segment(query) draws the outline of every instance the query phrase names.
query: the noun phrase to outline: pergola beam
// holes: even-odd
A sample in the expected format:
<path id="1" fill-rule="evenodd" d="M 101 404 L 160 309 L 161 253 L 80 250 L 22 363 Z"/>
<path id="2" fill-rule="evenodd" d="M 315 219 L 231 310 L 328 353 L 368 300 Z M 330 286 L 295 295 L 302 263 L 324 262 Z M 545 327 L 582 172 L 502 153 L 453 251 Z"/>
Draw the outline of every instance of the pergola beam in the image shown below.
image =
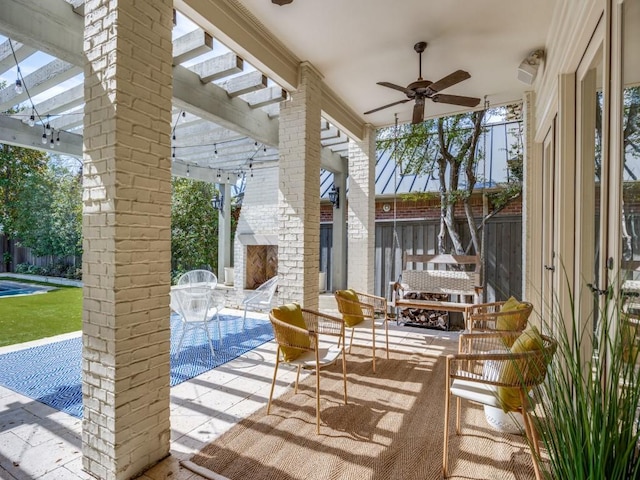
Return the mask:
<path id="1" fill-rule="evenodd" d="M 12 45 L 10 43 L 10 39 L 8 39 L 0 45 L 0 74 L 4 73 L 16 65 L 16 60 L 20 62 L 36 52 L 36 48 L 29 47 L 20 42 L 15 41 L 11 41 Z M 15 60 L 13 54 L 13 53 L 15 52 Z M 11 45 L 13 48 L 13 52 L 12 52 Z"/>
<path id="2" fill-rule="evenodd" d="M 194 65 L 189 68 L 196 73 L 197 73 L 203 83 L 208 83 L 235 74 L 242 72 L 244 63 L 243 59 L 232 52 L 229 52 L 215 57 Z"/>
<path id="3" fill-rule="evenodd" d="M 24 0 L 0 0 L 0 31 L 11 38 L 36 48 L 76 66 L 84 68 L 83 40 L 84 22 L 82 17 L 74 13 L 71 6 L 63 0 L 49 0 L 35 4 Z M 272 146 L 278 146 L 278 121 L 270 119 L 266 113 L 258 109 L 253 109 L 241 99 L 230 99 L 226 91 L 214 84 L 202 84 L 198 75 L 177 64 L 174 68 L 174 105 L 215 123 Z"/>
<path id="4" fill-rule="evenodd" d="M 178 38 L 173 41 L 173 63 L 176 65 L 187 61 L 209 52 L 213 49 L 213 39 L 211 35 L 201 29 L 197 29 Z"/>
<path id="5" fill-rule="evenodd" d="M 83 71 L 78 67 L 59 59 L 56 59 L 23 78 L 25 87 L 26 87 L 22 93 L 18 94 L 13 85 L 9 85 L 0 91 L 0 111 L 4 111 L 21 103 L 29 99 L 29 95 L 33 97 L 68 79 L 77 75 Z"/>
<path id="6" fill-rule="evenodd" d="M 42 128 L 32 128 L 17 119 L 6 116 L 0 116 L 0 143 L 35 149 L 42 151 L 82 158 L 83 140 L 81 135 L 65 132 L 61 137 L 61 144 L 52 149 L 49 142 L 42 144 Z"/>
<path id="7" fill-rule="evenodd" d="M 190 112 L 202 118 L 252 138 L 262 143 L 272 146 L 278 146 L 278 121 L 270 119 L 268 115 L 262 111 L 252 109 L 246 102 L 239 98 L 229 98 L 226 90 L 212 83 L 202 84 L 197 74 L 181 66 L 175 66 L 173 80 L 174 106 Z"/>

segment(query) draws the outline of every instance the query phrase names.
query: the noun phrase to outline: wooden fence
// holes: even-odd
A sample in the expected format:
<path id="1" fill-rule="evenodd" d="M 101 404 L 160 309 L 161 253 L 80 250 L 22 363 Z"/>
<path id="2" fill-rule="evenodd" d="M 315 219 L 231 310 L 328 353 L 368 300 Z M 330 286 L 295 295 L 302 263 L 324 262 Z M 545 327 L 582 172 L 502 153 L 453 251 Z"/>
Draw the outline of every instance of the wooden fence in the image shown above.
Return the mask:
<path id="1" fill-rule="evenodd" d="M 35 256 L 29 248 L 18 246 L 16 241 L 6 241 L 3 234 L 0 234 L 0 272 L 7 272 L 6 265 L 3 259 L 5 253 L 9 253 L 11 260 L 11 264 L 10 271 L 14 272 L 16 265 L 23 264 L 28 264 L 40 267 L 47 267 L 58 263 L 62 263 L 70 265 L 77 265 L 78 268 L 81 268 L 81 257 L 67 256 L 63 257 L 51 255 L 43 256 Z"/>
<path id="2" fill-rule="evenodd" d="M 495 217 L 488 222 L 485 242 L 484 285 L 485 301 L 503 300 L 512 295 L 520 299 L 522 295 L 522 221 L 520 216 Z M 402 253 L 405 251 L 412 254 L 427 254 L 436 253 L 439 222 L 435 221 L 398 221 L 395 228 L 392 222 L 376 222 L 375 239 L 375 291 L 377 295 L 387 296 L 389 283 L 397 280 L 402 267 Z M 327 290 L 332 291 L 331 265 L 332 233 L 332 224 L 322 224 L 320 236 L 320 270 L 327 273 Z M 465 220 L 460 222 L 464 242 L 469 242 L 469 236 Z"/>

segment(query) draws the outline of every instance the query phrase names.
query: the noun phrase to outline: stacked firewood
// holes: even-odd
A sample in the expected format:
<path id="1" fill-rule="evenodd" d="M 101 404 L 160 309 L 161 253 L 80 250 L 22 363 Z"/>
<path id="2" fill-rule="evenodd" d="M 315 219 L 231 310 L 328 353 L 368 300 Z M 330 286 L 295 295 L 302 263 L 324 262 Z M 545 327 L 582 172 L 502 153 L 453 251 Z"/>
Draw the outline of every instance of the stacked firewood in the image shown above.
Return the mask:
<path id="1" fill-rule="evenodd" d="M 444 311 L 430 310 L 415 308 L 408 308 L 400 310 L 400 320 L 406 325 L 445 330 L 449 330 L 449 317 L 448 312 Z M 404 292 L 403 298 L 408 299 L 428 300 L 437 301 L 449 301 L 449 295 L 445 294 L 430 293 L 415 291 Z"/>

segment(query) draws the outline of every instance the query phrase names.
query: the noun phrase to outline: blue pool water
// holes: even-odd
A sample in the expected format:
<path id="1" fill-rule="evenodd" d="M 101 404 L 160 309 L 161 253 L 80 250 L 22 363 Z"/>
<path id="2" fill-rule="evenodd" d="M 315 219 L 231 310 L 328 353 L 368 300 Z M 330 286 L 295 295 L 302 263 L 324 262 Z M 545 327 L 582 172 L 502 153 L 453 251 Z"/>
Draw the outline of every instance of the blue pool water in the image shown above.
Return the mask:
<path id="1" fill-rule="evenodd" d="M 19 283 L 17 282 L 4 281 L 0 281 L 0 297 L 31 294 L 44 292 L 48 289 L 42 287 Z"/>

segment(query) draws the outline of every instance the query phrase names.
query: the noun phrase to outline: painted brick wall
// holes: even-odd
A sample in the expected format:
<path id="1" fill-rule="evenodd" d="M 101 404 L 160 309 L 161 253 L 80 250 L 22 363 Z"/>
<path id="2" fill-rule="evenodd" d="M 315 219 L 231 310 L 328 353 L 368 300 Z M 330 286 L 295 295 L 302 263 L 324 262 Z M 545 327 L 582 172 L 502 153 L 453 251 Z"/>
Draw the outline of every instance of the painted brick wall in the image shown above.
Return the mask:
<path id="1" fill-rule="evenodd" d="M 319 197 L 320 171 L 320 153 L 321 81 L 319 75 L 312 66 L 303 64 L 300 68 L 301 78 L 299 89 L 291 95 L 291 100 L 281 103 L 280 116 L 280 143 L 278 253 L 279 291 L 281 301 L 286 302 L 295 301 L 310 309 L 317 309 L 319 289 L 318 281 L 319 267 L 320 210 Z"/>
<path id="2" fill-rule="evenodd" d="M 172 31 L 172 2 L 168 0 L 153 2 L 111 2 L 104 0 L 91 0 L 86 3 L 84 50 L 87 58 L 85 69 L 84 167 L 83 266 L 84 295 L 83 318 L 83 466 L 91 475 L 104 480 L 132 478 L 167 455 L 170 441 L 169 405 L 169 335 L 170 234 L 171 166 L 170 162 Z"/>
<path id="3" fill-rule="evenodd" d="M 374 199 L 368 197 L 375 194 L 375 131 L 371 128 L 368 129 L 362 142 L 349 141 L 349 197 L 347 214 L 348 218 L 348 253 L 347 286 L 360 291 L 372 293 L 374 288 L 374 256 L 375 234 L 375 222 Z"/>

